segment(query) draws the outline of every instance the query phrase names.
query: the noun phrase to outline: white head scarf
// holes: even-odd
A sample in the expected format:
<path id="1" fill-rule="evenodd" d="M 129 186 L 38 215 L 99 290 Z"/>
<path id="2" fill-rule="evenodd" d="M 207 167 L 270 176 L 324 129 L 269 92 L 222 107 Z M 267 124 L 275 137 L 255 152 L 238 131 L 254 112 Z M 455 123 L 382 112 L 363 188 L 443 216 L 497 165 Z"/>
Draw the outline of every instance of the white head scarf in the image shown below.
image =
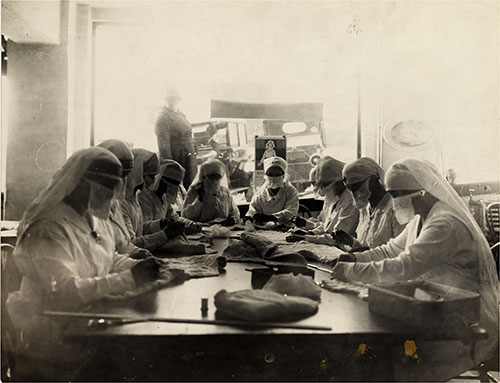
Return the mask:
<path id="1" fill-rule="evenodd" d="M 284 184 L 290 184 L 289 179 L 289 174 L 287 173 L 288 163 L 283 158 L 276 156 L 275 157 L 271 157 L 264 160 L 263 169 L 264 167 L 264 173 L 266 173 L 269 168 L 274 167 L 278 167 L 282 169 L 284 173 L 284 178 L 283 180 Z M 265 189 L 269 187 L 269 183 L 266 175 L 263 176 L 265 180 L 261 188 Z"/>
<path id="2" fill-rule="evenodd" d="M 266 158 L 264 161 L 264 166 L 263 164 L 264 172 L 266 172 L 271 167 L 275 166 L 281 168 L 285 174 L 287 172 L 287 168 L 288 164 L 287 163 L 283 158 L 275 156 L 275 157 Z"/>
<path id="3" fill-rule="evenodd" d="M 228 186 L 228 180 L 225 166 L 220 160 L 216 159 L 210 159 L 202 164 L 199 171 L 196 175 L 191 185 L 191 186 L 195 186 L 203 184 L 203 178 L 209 175 L 216 174 L 221 175 L 220 185 L 227 188 Z"/>
<path id="4" fill-rule="evenodd" d="M 132 152 L 128 145 L 124 142 L 116 139 L 109 139 L 104 141 L 96 146 L 104 148 L 111 152 L 119 159 L 123 166 L 124 170 L 129 170 L 133 168 L 133 163 L 134 157 Z"/>
<path id="5" fill-rule="evenodd" d="M 385 173 L 384 169 L 373 159 L 368 157 L 361 157 L 346 165 L 343 169 L 343 176 L 349 184 L 357 183 L 365 180 L 372 176 L 377 176 L 382 184 L 384 183 L 384 179 Z"/>
<path id="6" fill-rule="evenodd" d="M 121 166 L 120 161 L 109 150 L 102 148 L 94 147 L 75 152 L 53 176 L 50 183 L 29 206 L 25 212 L 19 226 L 17 235 L 18 237 L 17 244 L 19 245 L 30 226 L 37 221 L 50 214 L 58 204 L 76 188 L 81 181 L 89 167 L 95 160 L 105 160 L 115 165 Z M 117 178 L 117 182 L 121 182 L 122 178 Z"/>
<path id="7" fill-rule="evenodd" d="M 342 180 L 342 173 L 345 163 L 341 161 L 335 159 L 329 156 L 325 156 L 318 162 L 317 167 L 316 182 L 336 182 Z"/>
<path id="8" fill-rule="evenodd" d="M 181 184 L 184 178 L 185 170 L 178 162 L 170 159 L 167 159 L 162 161 L 159 172 L 156 176 L 153 184 L 150 189 L 151 191 L 155 191 L 159 188 L 162 178 L 169 178 L 173 179 L 177 181 Z"/>
<path id="9" fill-rule="evenodd" d="M 156 156 L 156 154 L 148 150 L 140 148 L 132 149 L 134 157 L 134 164 L 131 173 L 127 176 L 126 195 L 128 197 L 134 196 L 134 189 L 138 186 L 144 183 L 143 167 L 145 162 L 149 160 L 154 156 Z"/>
<path id="10" fill-rule="evenodd" d="M 496 270 L 496 266 L 487 241 L 479 226 L 469 211 L 466 205 L 462 199 L 453 188 L 439 172 L 435 166 L 429 162 L 424 160 L 410 159 L 405 159 L 394 163 L 388 171 L 385 182 L 391 184 L 404 184 L 407 179 L 410 190 L 421 189 L 425 190 L 450 208 L 454 217 L 461 221 L 467 227 L 477 246 L 477 252 L 479 259 L 479 278 L 482 312 L 486 313 L 488 317 L 480 319 L 496 323 L 496 331 L 498 335 L 498 278 Z M 394 183 L 394 179 L 400 180 Z"/>

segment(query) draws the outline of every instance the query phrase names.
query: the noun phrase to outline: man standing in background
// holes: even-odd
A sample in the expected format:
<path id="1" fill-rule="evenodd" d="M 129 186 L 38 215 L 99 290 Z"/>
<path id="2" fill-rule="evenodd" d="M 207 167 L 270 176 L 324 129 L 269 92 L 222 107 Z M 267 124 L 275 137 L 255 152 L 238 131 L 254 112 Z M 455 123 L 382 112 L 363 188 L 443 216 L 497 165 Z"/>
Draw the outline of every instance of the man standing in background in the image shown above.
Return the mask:
<path id="1" fill-rule="evenodd" d="M 197 172 L 197 165 L 191 125 L 183 113 L 179 111 L 178 105 L 182 99 L 176 89 L 171 88 L 167 90 L 165 98 L 166 104 L 161 111 L 156 121 L 155 129 L 161 160 L 166 159 L 173 159 L 183 166 L 186 170 L 183 182 L 184 187 L 188 189 Z"/>

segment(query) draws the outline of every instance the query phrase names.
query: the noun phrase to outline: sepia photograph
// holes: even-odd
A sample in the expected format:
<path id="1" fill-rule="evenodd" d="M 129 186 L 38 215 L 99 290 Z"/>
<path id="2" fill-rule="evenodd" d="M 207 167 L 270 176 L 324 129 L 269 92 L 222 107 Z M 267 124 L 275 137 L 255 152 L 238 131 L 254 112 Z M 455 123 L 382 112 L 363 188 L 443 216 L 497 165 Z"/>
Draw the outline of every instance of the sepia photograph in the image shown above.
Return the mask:
<path id="1" fill-rule="evenodd" d="M 303 382 L 407 382 L 500 383 L 499 363 L 500 139 L 500 2 L 493 0 L 254 1 L 218 0 L 1 0 L 1 382 Z"/>

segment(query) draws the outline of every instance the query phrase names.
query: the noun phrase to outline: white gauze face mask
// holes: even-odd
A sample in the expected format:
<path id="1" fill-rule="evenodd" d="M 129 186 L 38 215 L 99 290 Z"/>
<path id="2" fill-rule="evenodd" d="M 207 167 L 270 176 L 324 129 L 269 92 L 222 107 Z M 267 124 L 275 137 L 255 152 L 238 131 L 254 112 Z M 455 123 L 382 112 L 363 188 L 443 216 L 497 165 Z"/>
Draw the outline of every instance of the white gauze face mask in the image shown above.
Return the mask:
<path id="1" fill-rule="evenodd" d="M 321 192 L 325 199 L 328 203 L 334 204 L 340 200 L 340 196 L 336 194 L 335 189 L 335 187 L 336 181 L 332 181 L 327 187 L 321 189 Z"/>
<path id="2" fill-rule="evenodd" d="M 352 192 L 354 199 L 354 204 L 357 209 L 361 209 L 366 207 L 369 203 L 369 199 L 371 196 L 371 192 L 369 188 L 369 177 L 358 190 L 354 192 Z"/>
<path id="3" fill-rule="evenodd" d="M 402 196 L 401 197 L 393 198 L 393 207 L 396 219 L 400 225 L 404 225 L 411 221 L 415 216 L 415 211 L 412 202 L 412 198 L 419 195 L 422 196 L 425 194 L 425 191 L 417 191 L 417 192 Z"/>
<path id="4" fill-rule="evenodd" d="M 177 185 L 167 182 L 167 186 L 165 194 L 166 198 L 166 201 L 171 205 L 176 203 L 178 191 L 179 187 Z"/>
<path id="5" fill-rule="evenodd" d="M 221 185 L 221 180 L 212 180 L 208 177 L 204 177 L 204 184 L 203 184 L 205 192 L 212 195 L 216 195 L 220 189 Z"/>
<path id="6" fill-rule="evenodd" d="M 269 188 L 273 189 L 282 187 L 284 183 L 284 175 L 280 175 L 282 176 L 266 176 L 266 179 L 269 186 Z"/>
<path id="7" fill-rule="evenodd" d="M 111 206 L 111 202 L 115 194 L 115 191 L 96 182 L 89 180 L 86 181 L 90 184 L 90 190 L 88 206 L 89 213 L 94 216 L 101 219 L 107 220 L 109 217 Z"/>
<path id="8" fill-rule="evenodd" d="M 119 188 L 119 190 L 115 191 L 114 196 L 114 198 L 120 201 L 122 201 L 126 196 L 126 188 L 123 186 L 127 184 L 126 183 L 127 177 L 124 177 L 123 180 L 123 184 L 122 182 L 123 187 Z"/>

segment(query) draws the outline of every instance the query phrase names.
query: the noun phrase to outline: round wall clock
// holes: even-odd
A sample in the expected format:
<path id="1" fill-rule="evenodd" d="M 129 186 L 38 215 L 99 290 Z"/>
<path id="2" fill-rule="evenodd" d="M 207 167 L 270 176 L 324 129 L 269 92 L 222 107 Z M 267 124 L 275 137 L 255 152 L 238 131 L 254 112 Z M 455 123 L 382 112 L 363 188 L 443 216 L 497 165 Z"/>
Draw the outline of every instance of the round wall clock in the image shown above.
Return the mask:
<path id="1" fill-rule="evenodd" d="M 387 124 L 384 129 L 384 140 L 392 146 L 400 150 L 411 151 L 419 150 L 433 142 L 434 131 L 428 123 L 417 120 L 400 120 L 398 121 L 392 121 Z"/>

